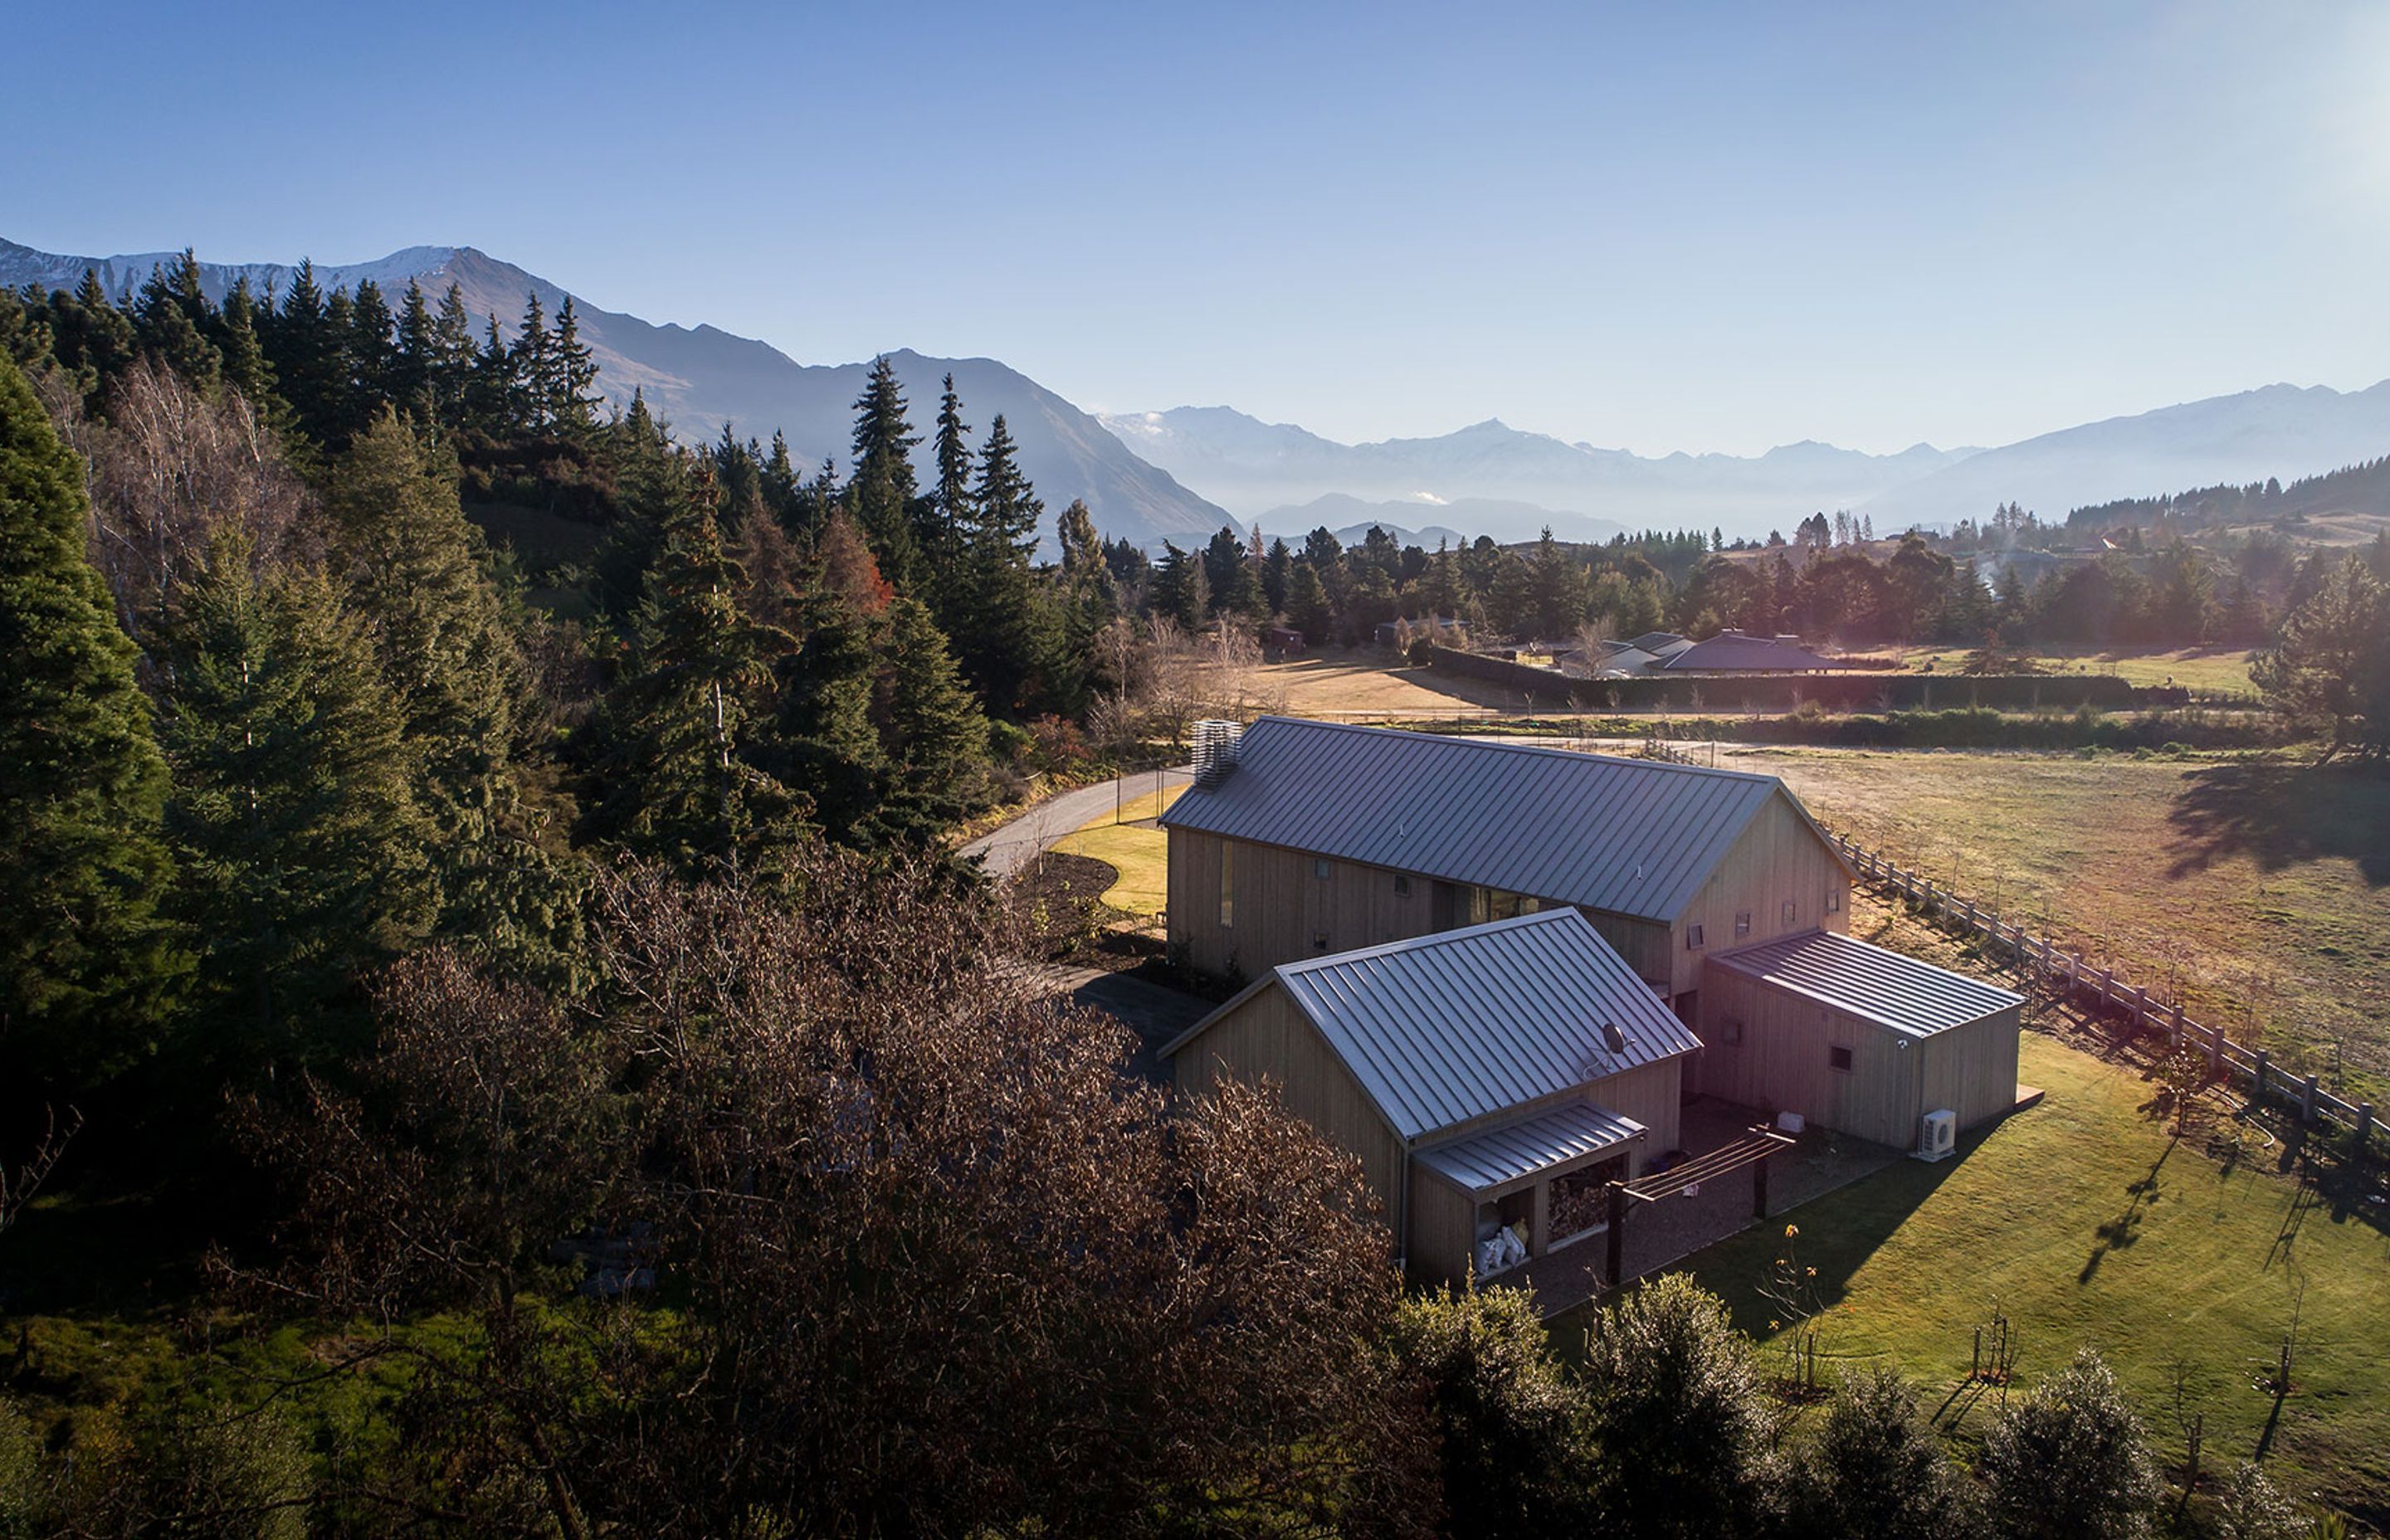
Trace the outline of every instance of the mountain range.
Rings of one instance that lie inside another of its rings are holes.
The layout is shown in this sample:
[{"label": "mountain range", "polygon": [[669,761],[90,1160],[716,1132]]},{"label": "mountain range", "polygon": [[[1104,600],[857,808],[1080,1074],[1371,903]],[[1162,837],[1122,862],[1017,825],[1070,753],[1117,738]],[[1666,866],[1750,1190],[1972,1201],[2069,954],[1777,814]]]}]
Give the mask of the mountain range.
[{"label": "mountain range", "polygon": [[[612,405],[627,405],[636,387],[685,441],[712,439],[727,422],[740,437],[784,433],[800,462],[846,461],[854,406],[868,373],[868,361],[826,366],[801,365],[767,344],[713,327],[659,325],[597,306],[576,293],[577,317],[599,370],[598,386]],[[927,432],[945,374],[953,373],[967,419],[981,435],[999,412],[1019,444],[1021,464],[1054,513],[1074,497],[1086,499],[1100,531],[1146,545],[1206,538],[1229,520],[1223,510],[1131,453],[1094,417],[1035,381],[995,360],[936,358],[902,349],[888,354],[906,391],[916,429]],[[394,305],[411,278],[434,301],[453,282],[476,319],[494,314],[508,335],[533,292],[552,314],[567,291],[554,283],[470,247],[413,247],[371,263],[315,268],[325,287],[352,287],[369,277]],[[173,252],[97,258],[53,255],[0,239],[0,285],[72,289],[91,269],[112,296],[136,289],[156,267],[180,261]],[[288,290],[295,267],[276,263],[201,264],[202,288],[218,301],[244,276],[257,292]]]},{"label": "mountain range", "polygon": [[[2279,384],[2074,427],[1993,449],[1915,447],[1881,456],[1804,440],[1753,456],[1677,453],[1653,457],[1523,430],[1492,418],[1440,436],[1346,443],[1221,406],[1095,416],[998,360],[938,358],[902,349],[888,354],[924,429],[949,371],[978,430],[1002,412],[1021,447],[1022,463],[1051,509],[1083,497],[1103,532],[1157,550],[1162,541],[1198,543],[1231,519],[1293,535],[1312,528],[1416,527],[1425,518],[1461,535],[1531,540],[1548,524],[1564,540],[1601,541],[1624,527],[1721,527],[1733,535],[1761,535],[1818,511],[1845,507],[1871,518],[1878,532],[1948,525],[2013,500],[2055,521],[2073,507],[2198,485],[2294,479],[2390,454],[2390,380],[2357,392]],[[573,297],[606,395],[619,406],[637,389],[686,440],[712,439],[728,423],[741,438],[783,432],[802,461],[842,460],[868,364],[802,365],[766,343],[708,326],[657,325]],[[532,292],[552,312],[566,296],[561,286],[468,246],[418,246],[369,263],[315,269],[327,286],[374,280],[393,301],[412,277],[434,296],[455,282],[470,312],[511,327]],[[93,270],[112,295],[129,294],[174,252],[95,258],[57,255],[0,239],[0,285],[72,288]],[[260,292],[289,288],[290,265],[201,263],[202,286],[218,298],[243,276]]]},{"label": "mountain range", "polygon": [[1564,539],[1604,539],[1619,526],[1723,525],[1744,533],[1794,520],[1820,508],[1854,506],[1882,492],[1956,465],[1971,452],[1919,445],[1894,456],[1872,456],[1812,442],[1785,445],[1755,457],[1678,453],[1653,458],[1522,430],[1492,418],[1439,437],[1345,444],[1291,425],[1267,423],[1227,407],[1181,407],[1170,411],[1106,416],[1102,422],[1140,456],[1246,519],[1331,494],[1438,507],[1484,498],[1509,505],[1506,529],[1487,529],[1498,538],[1530,538],[1548,521]]}]

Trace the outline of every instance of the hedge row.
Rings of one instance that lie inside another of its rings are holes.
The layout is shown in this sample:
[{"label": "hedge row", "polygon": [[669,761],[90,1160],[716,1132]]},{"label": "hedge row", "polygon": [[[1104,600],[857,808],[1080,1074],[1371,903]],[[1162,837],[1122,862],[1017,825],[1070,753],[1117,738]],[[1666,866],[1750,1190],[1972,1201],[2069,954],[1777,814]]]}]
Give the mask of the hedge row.
[{"label": "hedge row", "polygon": [[1851,712],[1976,708],[2018,711],[2088,707],[2103,711],[2187,706],[2190,691],[2178,687],[2135,687],[2121,677],[2106,674],[1942,676],[1921,674],[1816,674],[1760,675],[1655,674],[1617,679],[1576,679],[1548,670],[1439,647],[1428,648],[1430,666],[1452,674],[1488,681],[1534,697],[1536,706],[1561,710],[1785,712],[1811,703],[1830,711]]}]

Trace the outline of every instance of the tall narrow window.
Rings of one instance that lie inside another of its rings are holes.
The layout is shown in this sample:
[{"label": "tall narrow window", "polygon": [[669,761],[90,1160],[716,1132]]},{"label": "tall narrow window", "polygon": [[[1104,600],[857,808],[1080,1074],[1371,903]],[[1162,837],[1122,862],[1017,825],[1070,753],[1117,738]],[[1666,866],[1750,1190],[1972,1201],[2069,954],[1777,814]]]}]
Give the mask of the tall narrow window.
[{"label": "tall narrow window", "polygon": [[1737,938],[1747,937],[1752,931],[1752,916],[1750,911],[1736,911],[1733,932]]},{"label": "tall narrow window", "polygon": [[1221,846],[1219,875],[1219,923],[1224,928],[1234,928],[1234,879],[1233,844],[1225,842]]},{"label": "tall narrow window", "polygon": [[1313,862],[1313,875],[1316,879],[1327,880],[1330,878],[1332,871],[1331,864],[1328,859],[1316,857]]},{"label": "tall narrow window", "polygon": [[1827,892],[1824,905],[1825,912],[1831,914],[1840,912],[1843,905],[1843,897],[1840,889],[1830,889]]},{"label": "tall narrow window", "polygon": [[1702,924],[1697,923],[1687,926],[1687,943],[1689,950],[1701,949],[1704,944],[1704,929]]},{"label": "tall narrow window", "polygon": [[1788,899],[1781,904],[1781,923],[1788,928],[1795,923],[1797,911],[1795,902]]}]

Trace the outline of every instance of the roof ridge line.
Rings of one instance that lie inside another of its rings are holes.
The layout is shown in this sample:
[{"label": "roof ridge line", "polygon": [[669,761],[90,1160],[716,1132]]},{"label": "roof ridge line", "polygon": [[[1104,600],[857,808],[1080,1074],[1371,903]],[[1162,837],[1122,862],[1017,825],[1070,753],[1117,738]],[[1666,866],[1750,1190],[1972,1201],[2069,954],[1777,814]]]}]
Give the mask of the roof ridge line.
[{"label": "roof ridge line", "polygon": [[1346,723],[1280,713],[1266,713],[1255,718],[1253,725],[1268,721],[1376,736],[1395,736],[1480,749],[1522,751],[1684,773],[1693,773],[1734,779],[1781,784],[1780,777],[1767,773],[1574,750],[1539,744],[1472,738],[1359,723]]},{"label": "roof ridge line", "polygon": [[1475,924],[1279,964],[1270,971],[1280,976],[1299,975],[1333,965],[1346,964],[1356,958],[1433,950],[1437,946],[1477,939],[1492,932],[1574,917],[1591,930],[1591,924],[1574,905],[1566,905]]}]

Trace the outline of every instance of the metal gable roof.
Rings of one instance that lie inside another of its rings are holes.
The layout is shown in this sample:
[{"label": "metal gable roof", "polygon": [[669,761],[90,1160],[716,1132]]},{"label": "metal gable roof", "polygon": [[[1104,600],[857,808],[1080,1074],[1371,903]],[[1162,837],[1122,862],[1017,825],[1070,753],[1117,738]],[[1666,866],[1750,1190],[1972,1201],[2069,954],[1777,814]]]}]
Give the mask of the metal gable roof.
[{"label": "metal gable roof", "polygon": [[1848,665],[1818,655],[1799,645],[1777,638],[1727,631],[1668,655],[1662,667],[1677,671],[1812,671],[1846,669]]},{"label": "metal gable roof", "polygon": [[1812,930],[1713,956],[1709,961],[1773,986],[1792,991],[1912,1038],[1921,1038],[1976,1020],[2022,1003],[2023,996],[1968,976],[1832,931]]},{"label": "metal gable roof", "polygon": [[1163,825],[1266,843],[1662,922],[1674,920],[1767,799],[1784,790],[1774,776],[1509,743],[1489,742],[1266,715],[1244,730],[1236,770],[1214,786],[1192,788],[1162,817]]},{"label": "metal gable roof", "polygon": [[1481,1193],[1567,1161],[1617,1148],[1649,1133],[1638,1122],[1589,1103],[1579,1103],[1458,1140],[1420,1153],[1420,1161],[1471,1193]]},{"label": "metal gable roof", "polygon": [[[1279,967],[1271,976],[1335,1051],[1401,1137],[1410,1139],[1570,1090],[1629,1069],[1699,1048],[1699,1042],[1577,911],[1565,908]],[[1605,1040],[1604,1025],[1616,1027],[1623,1045],[1614,1051]]]}]

